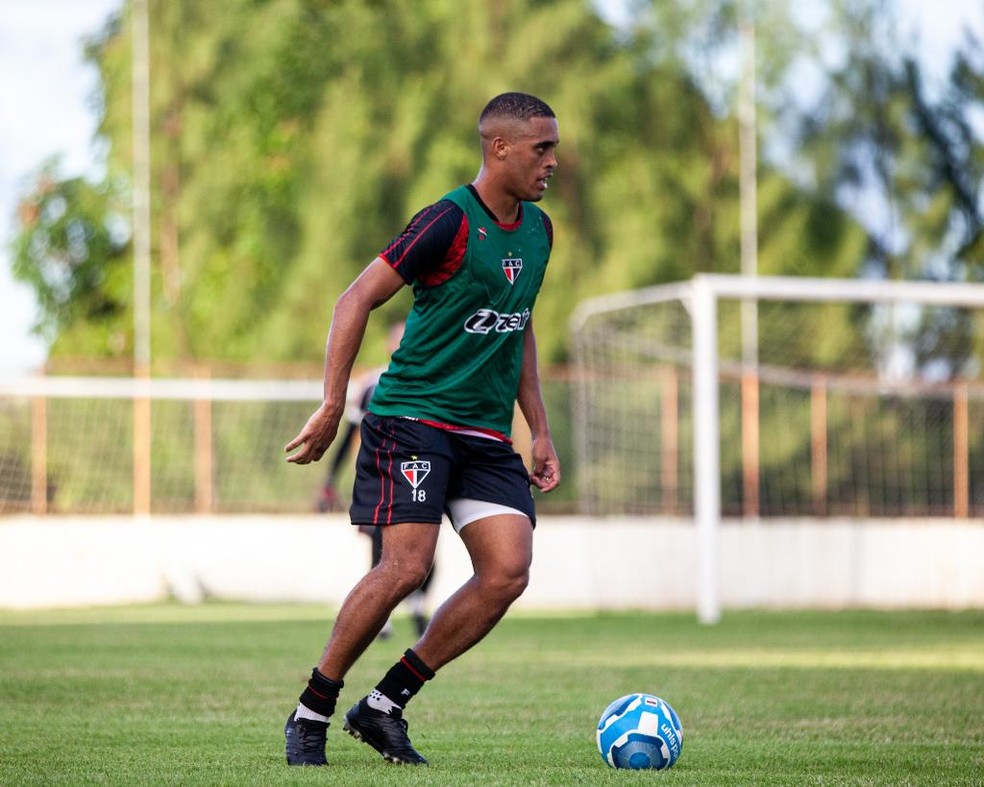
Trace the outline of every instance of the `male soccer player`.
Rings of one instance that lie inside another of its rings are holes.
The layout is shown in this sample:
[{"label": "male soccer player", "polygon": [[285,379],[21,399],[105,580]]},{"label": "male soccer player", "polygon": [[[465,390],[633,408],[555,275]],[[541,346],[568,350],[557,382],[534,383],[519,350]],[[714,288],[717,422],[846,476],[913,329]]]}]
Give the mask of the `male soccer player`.
[{"label": "male soccer player", "polygon": [[[478,120],[483,162],[476,178],[415,215],[405,230],[368,266],[336,301],[326,349],[324,401],[286,448],[288,461],[303,464],[320,459],[335,437],[344,410],[347,383],[371,310],[390,299],[404,284],[413,286],[414,299],[401,344],[381,377],[361,427],[362,439],[350,512],[352,523],[383,528],[382,559],[352,588],[337,615],[326,648],[285,727],[287,762],[294,765],[326,765],[326,731],[347,672],[376,636],[396,605],[423,582],[433,562],[442,514],[447,513],[471,558],[474,574],[437,609],[422,636],[367,694],[346,712],[343,728],[393,763],[426,764],[409,740],[403,709],[436,671],[483,639],[528,585],[535,511],[529,484],[549,493],[560,482],[560,470],[540,389],[532,314],[553,244],[551,220],[534,204],[543,197],[557,164],[558,126],[554,112],[542,100],[524,93],[505,93],[489,101]],[[529,473],[509,441],[514,402],[518,402],[531,431],[533,469]]]}]

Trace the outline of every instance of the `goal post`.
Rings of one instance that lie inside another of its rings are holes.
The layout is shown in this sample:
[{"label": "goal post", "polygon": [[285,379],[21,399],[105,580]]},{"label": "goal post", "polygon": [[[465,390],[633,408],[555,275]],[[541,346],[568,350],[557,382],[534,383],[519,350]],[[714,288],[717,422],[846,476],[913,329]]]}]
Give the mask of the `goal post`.
[{"label": "goal post", "polygon": [[[984,474],[982,352],[984,332],[984,285],[702,274],[688,281],[593,298],[579,304],[570,320],[576,376],[574,411],[581,509],[589,513],[692,515],[698,556],[697,613],[701,623],[719,620],[718,537],[723,510],[748,517],[739,499],[750,477],[765,497],[760,515],[811,516],[831,513],[850,516],[984,513],[984,491],[971,480]],[[772,429],[765,461],[773,468],[753,467],[731,447],[751,421],[755,431]],[[751,363],[742,353],[741,305],[754,304],[759,345]],[[680,478],[679,488],[668,491],[659,479]],[[668,436],[666,412],[680,413]],[[722,501],[722,476],[730,480],[727,501]],[[680,444],[675,457],[665,450],[667,440]],[[677,381],[672,388],[659,385],[669,373]],[[728,447],[726,469],[722,464],[722,448]],[[666,462],[678,463],[668,474]]]},{"label": "goal post", "polygon": [[721,512],[720,489],[720,446],[717,332],[717,304],[714,290],[705,276],[694,280],[690,297],[690,310],[693,321],[693,342],[694,516],[697,535],[698,573],[697,582],[697,613],[699,621],[709,624],[716,623],[720,617],[719,595],[717,590],[718,560],[717,532]]}]

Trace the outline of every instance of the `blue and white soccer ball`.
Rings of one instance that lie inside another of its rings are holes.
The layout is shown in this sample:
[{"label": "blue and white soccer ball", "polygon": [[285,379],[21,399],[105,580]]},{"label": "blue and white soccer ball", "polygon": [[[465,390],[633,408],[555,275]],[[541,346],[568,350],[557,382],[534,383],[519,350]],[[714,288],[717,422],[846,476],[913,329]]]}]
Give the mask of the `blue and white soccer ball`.
[{"label": "blue and white soccer ball", "polygon": [[669,768],[677,761],[683,747],[683,730],[678,716],[671,706],[659,697],[642,693],[635,693],[620,698],[611,703],[601,716],[597,729],[597,744],[601,755],[607,764],[615,768],[628,769],[652,769],[659,770]]}]

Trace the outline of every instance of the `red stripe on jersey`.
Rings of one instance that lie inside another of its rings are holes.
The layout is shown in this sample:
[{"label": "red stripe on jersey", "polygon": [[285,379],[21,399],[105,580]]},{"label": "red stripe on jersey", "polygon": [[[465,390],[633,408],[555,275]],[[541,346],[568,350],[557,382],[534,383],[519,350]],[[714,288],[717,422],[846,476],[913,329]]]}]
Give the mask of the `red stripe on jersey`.
[{"label": "red stripe on jersey", "polygon": [[454,239],[446,254],[443,262],[434,270],[421,275],[418,279],[426,286],[436,286],[446,281],[456,273],[463,263],[469,235],[469,224],[467,215],[463,213],[461,223]]},{"label": "red stripe on jersey", "polygon": [[496,224],[502,229],[506,231],[514,231],[522,225],[524,212],[522,203],[520,202],[519,204],[516,221],[509,223],[503,223],[496,221]]},{"label": "red stripe on jersey", "polygon": [[387,247],[380,255],[385,260],[394,268],[398,268],[404,259],[416,244],[427,231],[431,227],[447,214],[455,208],[448,208],[436,216],[425,226],[419,231],[415,232],[415,238],[404,250],[402,255],[398,258],[394,260],[390,260],[388,255],[393,248],[398,244],[402,237],[402,235]]}]

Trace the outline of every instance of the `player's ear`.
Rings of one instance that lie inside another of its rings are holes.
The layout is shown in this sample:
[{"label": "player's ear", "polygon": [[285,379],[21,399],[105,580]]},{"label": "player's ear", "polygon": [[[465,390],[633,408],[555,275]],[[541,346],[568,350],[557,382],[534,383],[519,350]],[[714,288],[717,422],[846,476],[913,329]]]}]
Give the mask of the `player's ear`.
[{"label": "player's ear", "polygon": [[493,156],[497,159],[502,160],[506,158],[511,144],[505,137],[497,136],[492,139],[490,147]]}]

